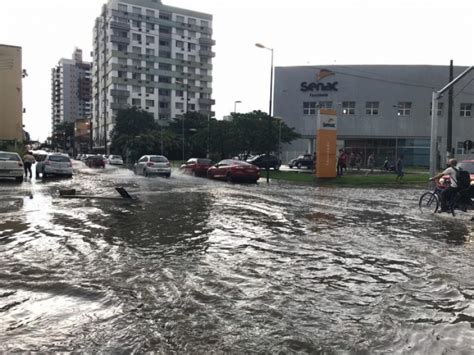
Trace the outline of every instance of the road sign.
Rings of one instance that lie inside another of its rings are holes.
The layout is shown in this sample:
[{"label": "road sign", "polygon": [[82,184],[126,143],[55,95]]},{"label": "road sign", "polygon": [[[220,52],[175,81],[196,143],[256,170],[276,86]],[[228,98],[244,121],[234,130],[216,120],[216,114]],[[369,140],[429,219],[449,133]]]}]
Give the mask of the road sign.
[{"label": "road sign", "polygon": [[470,140],[466,140],[465,142],[464,140],[463,147],[465,151],[470,151],[473,147],[473,142]]}]

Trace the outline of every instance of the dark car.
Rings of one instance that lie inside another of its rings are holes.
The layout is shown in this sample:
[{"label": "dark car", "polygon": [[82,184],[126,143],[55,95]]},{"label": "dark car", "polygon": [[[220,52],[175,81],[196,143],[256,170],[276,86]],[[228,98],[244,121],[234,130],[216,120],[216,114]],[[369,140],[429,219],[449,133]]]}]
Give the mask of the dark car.
[{"label": "dark car", "polygon": [[247,159],[247,162],[257,166],[262,169],[266,169],[268,164],[268,168],[272,168],[275,170],[279,170],[279,169],[281,165],[281,160],[277,157],[273,155],[269,155],[263,154]]},{"label": "dark car", "polygon": [[92,168],[97,167],[105,168],[105,161],[103,157],[102,156],[94,155],[92,156],[88,156],[85,161],[85,163],[88,167]]},{"label": "dark car", "polygon": [[202,176],[206,177],[208,169],[212,166],[212,162],[210,159],[202,158],[191,158],[179,167],[183,173],[189,174],[193,176]]},{"label": "dark car", "polygon": [[313,168],[314,164],[314,159],[313,155],[309,154],[303,154],[305,155],[301,155],[296,158],[291,160],[288,165],[289,165],[289,168],[297,167],[298,168],[306,167],[309,168]]},{"label": "dark car", "polygon": [[260,177],[259,172],[259,168],[252,164],[238,160],[231,159],[227,159],[221,161],[208,169],[207,174],[208,178],[214,179],[225,180],[231,182],[242,181],[253,182],[255,183]]}]

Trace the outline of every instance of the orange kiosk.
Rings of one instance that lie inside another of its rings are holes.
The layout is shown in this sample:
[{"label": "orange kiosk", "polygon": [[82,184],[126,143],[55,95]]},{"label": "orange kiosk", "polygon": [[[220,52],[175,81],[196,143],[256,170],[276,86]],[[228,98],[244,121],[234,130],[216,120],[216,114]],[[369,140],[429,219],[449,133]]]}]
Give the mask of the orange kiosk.
[{"label": "orange kiosk", "polygon": [[322,108],[318,110],[316,142],[316,169],[315,173],[317,178],[336,178],[336,161],[337,139],[337,115],[335,110],[331,109],[324,109]]}]

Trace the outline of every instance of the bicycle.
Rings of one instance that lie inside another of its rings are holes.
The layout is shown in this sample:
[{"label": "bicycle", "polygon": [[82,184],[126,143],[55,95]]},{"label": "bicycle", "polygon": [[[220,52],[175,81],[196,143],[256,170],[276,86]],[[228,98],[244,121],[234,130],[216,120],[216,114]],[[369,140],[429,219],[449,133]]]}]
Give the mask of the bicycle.
[{"label": "bicycle", "polygon": [[[455,210],[460,210],[464,212],[468,210],[474,209],[474,202],[472,201],[474,186],[472,185],[465,189],[456,192],[448,202],[448,212],[455,216]],[[430,212],[434,213],[438,212],[441,204],[441,194],[447,186],[442,184],[436,184],[434,190],[426,192],[422,194],[419,200],[419,207],[421,212]]]}]

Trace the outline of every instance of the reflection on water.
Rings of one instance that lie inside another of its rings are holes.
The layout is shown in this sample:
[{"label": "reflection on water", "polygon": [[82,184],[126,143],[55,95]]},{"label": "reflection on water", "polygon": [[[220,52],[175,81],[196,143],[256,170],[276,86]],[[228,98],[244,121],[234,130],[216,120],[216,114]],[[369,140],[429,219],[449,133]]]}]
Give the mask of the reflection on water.
[{"label": "reflection on water", "polygon": [[[472,232],[468,220],[419,215],[415,202],[421,191],[326,189],[280,183],[249,185],[220,183],[174,173],[170,179],[137,177],[125,169],[94,170],[83,168],[73,179],[30,182],[16,187],[0,184],[0,351],[85,351],[238,352],[332,352],[336,350],[433,353],[474,350],[474,294],[472,244],[464,241]],[[75,188],[86,194],[114,195],[114,186],[123,186],[140,197],[138,201],[60,199],[57,195],[59,188]]]}]

